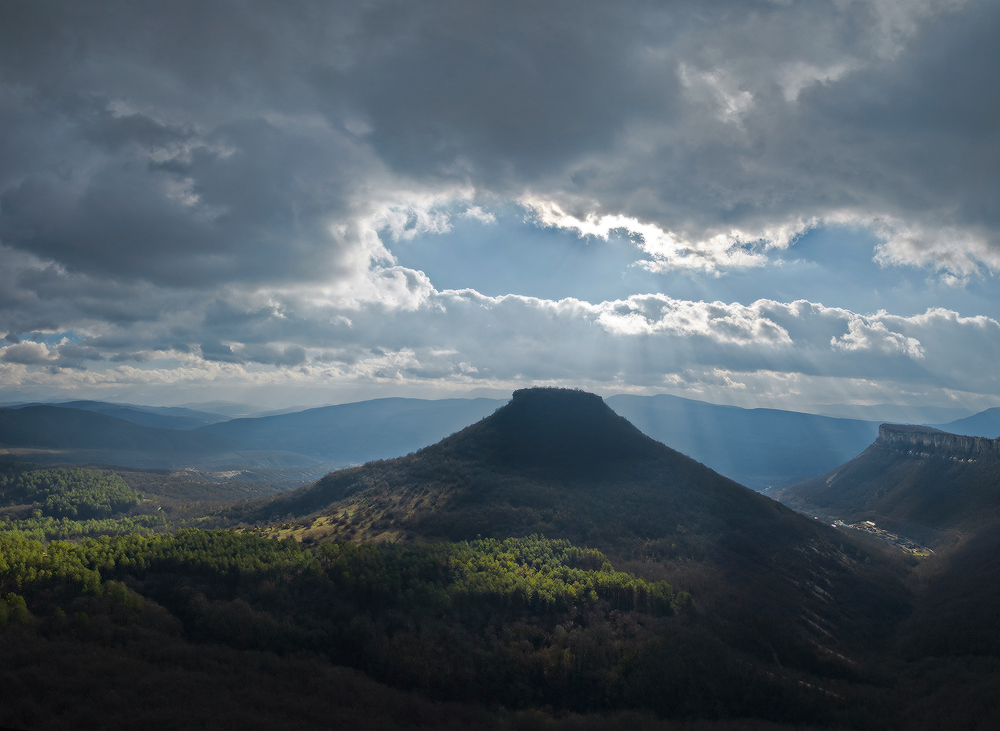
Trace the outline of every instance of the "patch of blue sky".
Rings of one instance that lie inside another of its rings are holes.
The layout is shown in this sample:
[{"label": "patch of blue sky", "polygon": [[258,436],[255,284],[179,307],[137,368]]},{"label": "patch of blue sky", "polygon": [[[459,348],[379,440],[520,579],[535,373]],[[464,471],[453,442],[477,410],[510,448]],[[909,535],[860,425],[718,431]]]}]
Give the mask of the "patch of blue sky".
[{"label": "patch of blue sky", "polygon": [[84,340],[88,336],[73,330],[64,330],[66,331],[44,332],[31,332],[20,336],[20,340],[27,340],[52,346],[63,344],[77,344]]},{"label": "patch of blue sky", "polygon": [[571,231],[541,227],[529,221],[521,208],[490,209],[497,221],[488,225],[471,218],[453,217],[451,230],[442,234],[430,233],[395,242],[383,237],[401,265],[424,271],[438,289],[473,289],[490,296],[517,294],[548,299],[576,298],[588,301],[600,301],[624,297],[634,293],[656,291],[660,277],[634,265],[644,255],[625,236],[613,235],[606,241],[595,237],[581,237]]},{"label": "patch of blue sky", "polygon": [[986,315],[1000,320],[1000,299],[996,280],[991,277],[973,278],[964,287],[947,284],[926,269],[903,266],[882,266],[873,259],[878,237],[864,228],[835,226],[816,228],[802,235],[789,249],[769,252],[767,266],[730,269],[715,273],[685,269],[651,272],[640,264],[647,256],[626,236],[612,234],[608,239],[581,237],[572,231],[538,226],[519,208],[492,209],[497,222],[485,225],[478,220],[454,216],[451,229],[444,233],[426,233],[395,242],[386,237],[390,249],[402,266],[424,271],[437,289],[474,289],[486,295],[518,294],[548,299],[572,297],[591,302],[619,299],[635,294],[660,293],[683,300],[751,303],[761,298],[785,302],[805,300],[866,314],[883,310],[905,317],[925,312],[930,306],[952,309],[964,316]]},{"label": "patch of blue sky", "polygon": [[[920,314],[933,306],[954,310],[965,316],[984,315],[1000,319],[997,280],[992,277],[972,278],[963,287],[949,284],[928,269],[903,265],[883,266],[874,260],[875,247],[881,242],[874,233],[857,227],[830,226],[814,229],[801,237],[790,247],[773,257],[777,265],[760,272],[733,273],[733,279],[745,277],[756,280],[747,286],[745,297],[753,292],[782,301],[804,299],[863,313],[885,310],[894,315],[909,316]],[[772,295],[763,294],[763,289],[771,289]]]}]

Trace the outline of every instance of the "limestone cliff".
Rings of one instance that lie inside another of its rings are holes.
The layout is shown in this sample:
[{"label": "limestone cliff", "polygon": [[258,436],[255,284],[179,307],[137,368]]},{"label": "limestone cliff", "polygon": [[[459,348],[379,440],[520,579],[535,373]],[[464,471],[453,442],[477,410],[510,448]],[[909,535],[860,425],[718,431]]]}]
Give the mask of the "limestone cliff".
[{"label": "limestone cliff", "polygon": [[956,435],[928,427],[887,424],[882,424],[879,428],[879,435],[872,448],[883,449],[887,448],[915,457],[927,457],[974,458],[979,455],[1000,455],[1000,439]]},{"label": "limestone cliff", "polygon": [[956,435],[928,427],[882,424],[877,438],[862,454],[825,475],[786,489],[778,495],[780,500],[801,510],[848,521],[871,520],[881,525],[893,526],[907,535],[927,541],[949,530],[963,530],[1000,520],[1000,439]]}]

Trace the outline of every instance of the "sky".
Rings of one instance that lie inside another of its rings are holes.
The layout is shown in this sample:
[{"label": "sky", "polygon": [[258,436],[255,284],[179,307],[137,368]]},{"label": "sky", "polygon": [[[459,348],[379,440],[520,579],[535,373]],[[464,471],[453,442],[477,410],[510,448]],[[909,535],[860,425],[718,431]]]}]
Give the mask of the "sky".
[{"label": "sky", "polygon": [[0,13],[0,401],[88,398],[166,405],[226,399],[273,407],[335,403],[387,396],[498,396],[531,384],[577,387],[601,393],[669,393],[718,403],[800,409],[819,404],[908,404],[986,408],[1000,403],[1000,3],[988,0],[577,0],[265,1],[5,0]]}]

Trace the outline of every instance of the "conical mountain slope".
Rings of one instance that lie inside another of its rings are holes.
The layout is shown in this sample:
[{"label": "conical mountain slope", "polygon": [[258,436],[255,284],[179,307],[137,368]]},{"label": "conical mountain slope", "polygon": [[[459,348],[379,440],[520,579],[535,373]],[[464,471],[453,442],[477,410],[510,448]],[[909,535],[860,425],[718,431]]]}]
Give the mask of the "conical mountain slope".
[{"label": "conical mountain slope", "polygon": [[312,486],[280,496],[261,508],[258,517],[301,516],[329,508],[370,538],[383,526],[396,538],[408,535],[461,539],[484,535],[515,535],[536,532],[599,543],[606,547],[671,536],[684,543],[686,534],[738,530],[783,519],[798,520],[790,510],[723,477],[691,459],[647,437],[605,405],[598,395],[564,389],[541,388],[516,391],[511,402],[490,416],[432,446],[402,459],[377,462],[331,474]]},{"label": "conical mountain slope", "polygon": [[857,547],[844,534],[801,515],[722,476],[642,434],[592,394],[560,389],[528,389],[516,392],[512,401],[484,420],[410,456],[332,473],[312,486],[232,509],[229,518],[249,524],[277,520],[305,540],[459,540],[539,534],[602,550],[621,566],[674,582],[678,589],[692,591],[701,606],[716,606],[737,643],[756,637],[754,651],[783,655],[782,661],[821,663],[846,653],[839,636],[852,643],[876,640],[905,608],[898,578],[885,572],[885,564],[877,554]]},{"label": "conical mountain slope", "polygon": [[943,531],[972,529],[982,525],[1000,522],[1000,440],[951,434],[927,427],[889,425],[884,423],[875,442],[859,456],[825,475],[781,491],[780,499],[795,507],[838,517],[848,522],[872,520],[922,540],[931,541]]}]

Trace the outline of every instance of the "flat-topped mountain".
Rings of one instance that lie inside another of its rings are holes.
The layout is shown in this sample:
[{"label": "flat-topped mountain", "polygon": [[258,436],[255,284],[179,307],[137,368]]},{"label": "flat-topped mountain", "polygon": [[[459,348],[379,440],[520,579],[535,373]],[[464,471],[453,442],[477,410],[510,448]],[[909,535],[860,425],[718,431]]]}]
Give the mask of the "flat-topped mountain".
[{"label": "flat-topped mountain", "polygon": [[1000,452],[1000,440],[981,437],[960,435],[925,426],[882,424],[879,429],[878,442],[880,446],[896,450],[908,456],[929,456],[933,454],[946,455],[950,458],[961,458]]},{"label": "flat-topped mountain", "polygon": [[933,538],[936,531],[971,528],[1000,520],[1000,440],[951,434],[934,428],[883,424],[879,430],[879,436],[871,446],[856,458],[822,476],[783,490],[779,496],[782,501],[797,508],[836,516],[850,522],[869,520],[887,524],[924,540]]},{"label": "flat-topped mountain", "polygon": [[627,420],[613,412],[597,394],[554,388],[537,388],[515,391],[510,402],[491,416],[439,443],[438,448],[448,455],[482,459],[489,464],[507,468],[531,468],[552,473],[598,469],[628,461],[643,461],[665,456],[663,445],[642,433]]},{"label": "flat-topped mountain", "polygon": [[231,508],[228,519],[245,524],[277,519],[304,540],[337,539],[407,541],[470,540],[478,536],[500,538],[537,534],[603,550],[616,560],[680,583],[679,588],[693,590],[700,601],[723,605],[735,625],[751,621],[764,628],[770,644],[809,662],[837,662],[830,644],[876,639],[901,611],[897,578],[884,574],[879,556],[857,547],[832,527],[805,518],[769,498],[740,485],[641,433],[592,393],[546,388],[517,391],[510,403],[483,420],[412,455],[335,472],[311,486]]},{"label": "flat-topped mountain", "polygon": [[[794,515],[780,505],[741,486],[647,436],[612,411],[598,395],[566,389],[538,388],[516,391],[511,401],[488,417],[406,458],[376,462],[330,474],[314,485],[276,497],[270,505],[260,507],[276,515],[305,515],[346,500],[409,502],[405,516],[393,510],[395,530],[459,538],[515,532],[550,532],[557,525],[546,520],[558,506],[567,523],[558,533],[580,523],[581,497],[588,493],[608,504],[586,521],[602,523],[624,513],[635,527],[663,509],[668,523],[640,531],[652,535],[672,532],[686,515],[719,529],[729,518],[746,525],[761,515]],[[639,488],[643,501],[626,507],[627,497]],[[415,499],[410,485],[424,496],[433,485],[433,499]],[[442,513],[452,515],[447,532],[441,520]]]},{"label": "flat-topped mountain", "polygon": [[1000,574],[1000,439],[958,435],[932,428],[882,424],[876,441],[858,457],[823,476],[786,489],[779,495],[784,502],[797,508],[854,523],[866,521],[927,544],[938,552],[915,571],[914,613],[902,626],[896,644],[903,657],[948,657],[994,655],[1000,654],[1000,638],[996,630],[996,609],[1000,596],[997,579]]},{"label": "flat-topped mountain", "polygon": [[[456,398],[433,400],[409,398],[386,398],[292,410],[229,419],[232,410],[251,411],[255,407],[216,403],[219,414],[178,407],[157,407],[94,401],[55,403],[48,406],[97,412],[143,426],[179,430],[193,430],[241,444],[242,449],[276,451],[302,456],[295,464],[329,463],[332,469],[401,456],[427,446],[487,416],[508,400]],[[743,409],[661,394],[653,396],[615,395],[604,402],[647,435],[691,457],[739,483],[764,492],[820,475],[860,453],[876,437],[878,423],[769,409]],[[135,453],[118,457],[133,466],[155,466]],[[44,404],[16,404],[12,408],[34,407]],[[204,463],[201,458],[184,467]]]}]

